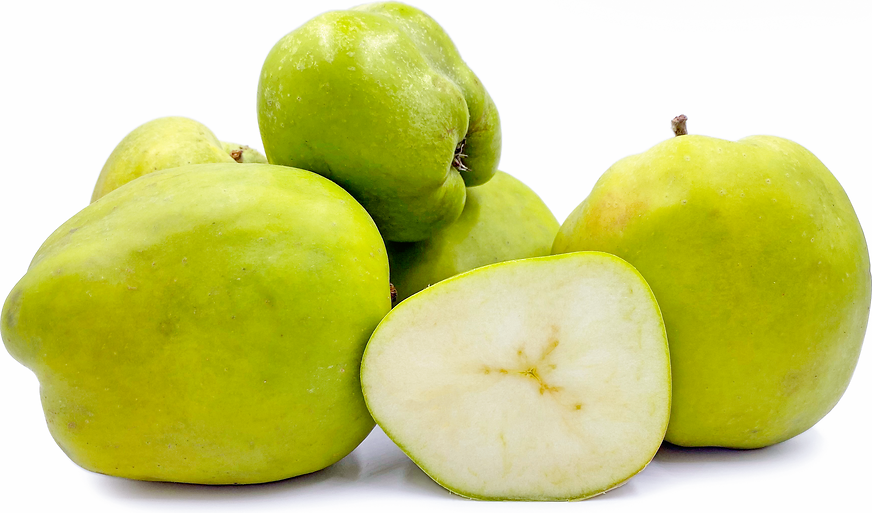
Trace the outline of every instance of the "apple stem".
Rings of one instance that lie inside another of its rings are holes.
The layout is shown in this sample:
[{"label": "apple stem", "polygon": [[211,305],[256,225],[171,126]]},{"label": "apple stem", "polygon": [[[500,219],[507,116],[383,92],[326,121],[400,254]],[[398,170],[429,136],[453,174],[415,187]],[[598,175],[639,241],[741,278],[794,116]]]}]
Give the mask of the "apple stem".
[{"label": "apple stem", "polygon": [[688,134],[686,126],[687,118],[685,115],[681,114],[672,119],[671,124],[672,130],[676,137]]},{"label": "apple stem", "polygon": [[393,284],[394,283],[390,283],[390,287],[391,305],[392,307],[396,305],[397,301],[398,294],[397,290]]}]

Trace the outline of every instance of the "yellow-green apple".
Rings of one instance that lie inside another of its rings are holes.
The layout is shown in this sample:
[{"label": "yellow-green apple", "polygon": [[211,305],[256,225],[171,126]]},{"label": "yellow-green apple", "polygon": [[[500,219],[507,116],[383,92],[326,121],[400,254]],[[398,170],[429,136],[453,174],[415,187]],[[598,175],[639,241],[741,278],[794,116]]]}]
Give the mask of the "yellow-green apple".
[{"label": "yellow-green apple", "polygon": [[92,202],[119,187],[139,177],[152,172],[192,164],[219,163],[266,163],[265,157],[249,147],[232,143],[221,142],[207,127],[196,121],[182,117],[164,117],[147,122],[130,132],[116,147],[110,155],[100,173],[92,195]]},{"label": "yellow-green apple", "polygon": [[[679,445],[757,448],[784,441],[807,430],[832,409],[845,391],[857,362],[868,321],[870,302],[870,262],[866,241],[848,196],[828,169],[809,150],[789,140],[771,136],[751,136],[735,142],[697,135],[678,135],[642,153],[618,161],[599,180],[588,197],[565,221],[554,243],[554,253],[588,250],[607,251],[627,260],[648,280],[662,309],[671,348],[674,385],[672,415],[666,440]],[[681,116],[674,120],[676,134],[687,133]]]},{"label": "yellow-green apple", "polygon": [[466,203],[460,218],[425,241],[413,243],[386,242],[391,269],[391,278],[401,300],[445,278],[485,265],[509,260],[549,255],[559,224],[545,204],[531,189],[509,174],[499,171],[488,183],[468,189]]},{"label": "yellow-green apple", "polygon": [[193,165],[151,173],[113,191],[75,215],[48,238],[4,304],[0,329],[8,352],[37,375],[49,430],[60,447],[77,464],[96,472],[133,479],[218,484],[267,482],[319,470],[341,459],[358,445],[374,425],[363,400],[359,379],[360,360],[368,337],[390,306],[388,263],[382,239],[366,211],[340,187],[314,173],[279,166],[234,163]]}]

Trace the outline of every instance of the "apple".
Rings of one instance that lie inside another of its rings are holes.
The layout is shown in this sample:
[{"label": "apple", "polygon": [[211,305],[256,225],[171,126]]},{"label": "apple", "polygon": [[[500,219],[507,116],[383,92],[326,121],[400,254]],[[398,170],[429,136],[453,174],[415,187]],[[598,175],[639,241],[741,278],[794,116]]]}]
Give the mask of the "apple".
[{"label": "apple", "polygon": [[398,299],[402,300],[441,280],[477,267],[509,260],[549,255],[554,238],[559,228],[559,223],[545,204],[533,191],[517,179],[499,170],[488,183],[468,189],[466,203],[459,219],[427,240],[415,243],[386,242],[391,269],[391,279],[398,291]]},{"label": "apple", "polygon": [[385,433],[427,474],[445,488],[464,497],[495,500],[571,500],[591,497],[623,484],[650,462],[661,444],[668,423],[671,387],[669,353],[664,325],[655,299],[642,276],[622,259],[604,253],[588,252],[511,261],[482,267],[435,284],[399,304],[380,323],[366,347],[361,368],[361,383],[368,408]]},{"label": "apple", "polygon": [[857,362],[866,329],[870,305],[870,262],[866,241],[848,196],[828,169],[810,151],[789,140],[771,136],[753,136],[734,142],[686,133],[683,116],[674,120],[676,136],[642,153],[618,161],[598,181],[590,194],[564,223],[554,242],[554,253],[595,250],[612,253],[632,263],[649,282],[661,306],[669,338],[674,381],[672,414],[666,440],[678,445],[756,448],[782,442],[810,428],[833,408],[846,389]]},{"label": "apple", "polygon": [[257,100],[259,127],[269,162],[312,170],[334,181],[351,193],[370,212],[386,240],[407,242],[425,240],[460,217],[466,196],[466,187],[486,183],[497,170],[501,146],[500,122],[496,106],[475,74],[469,69],[445,31],[431,18],[419,10],[398,2],[368,4],[350,10],[329,12],[316,17],[282,38],[271,50],[261,70]]},{"label": "apple", "polygon": [[131,132],[117,145],[102,168],[93,192],[91,201],[93,202],[117,188],[139,177],[152,172],[192,164],[245,162],[250,163],[267,162],[261,154],[247,146],[222,142],[206,127],[197,121],[182,117],[163,117],[145,123]]},{"label": "apple", "polygon": [[363,401],[359,379],[360,360],[369,335],[390,307],[388,259],[378,229],[363,208],[339,186],[311,172],[271,165],[233,163],[192,165],[150,173],[104,196],[64,223],[40,248],[28,270],[6,299],[0,319],[0,333],[9,353],[37,375],[49,430],[60,447],[74,462],[91,471],[133,479],[208,484],[243,484],[278,480],[323,469],[351,452],[375,426]]}]

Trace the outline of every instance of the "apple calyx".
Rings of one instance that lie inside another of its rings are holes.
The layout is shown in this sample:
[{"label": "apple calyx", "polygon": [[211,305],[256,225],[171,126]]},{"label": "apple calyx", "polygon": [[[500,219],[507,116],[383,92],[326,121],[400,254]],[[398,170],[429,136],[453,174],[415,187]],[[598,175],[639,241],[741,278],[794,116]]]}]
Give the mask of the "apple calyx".
[{"label": "apple calyx", "polygon": [[672,119],[671,124],[672,130],[676,137],[688,134],[686,126],[687,118],[685,115],[681,114]]},{"label": "apple calyx", "polygon": [[463,158],[468,157],[468,154],[465,154],[464,151],[466,143],[466,137],[457,144],[457,145],[452,163],[453,167],[457,168],[457,170],[463,172],[468,171],[469,168],[463,163]]},{"label": "apple calyx", "polygon": [[242,163],[242,148],[238,149],[237,149],[230,152],[230,157],[234,159],[237,163]]},{"label": "apple calyx", "polygon": [[229,152],[230,157],[234,159],[238,163],[244,163],[244,151],[253,149],[249,146],[245,145],[239,145],[241,146]]}]

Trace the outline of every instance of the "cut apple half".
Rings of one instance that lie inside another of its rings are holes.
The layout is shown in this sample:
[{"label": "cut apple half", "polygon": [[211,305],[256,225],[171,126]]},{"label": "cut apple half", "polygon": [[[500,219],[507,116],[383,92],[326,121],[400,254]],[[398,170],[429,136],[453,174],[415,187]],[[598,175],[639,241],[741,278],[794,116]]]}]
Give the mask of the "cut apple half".
[{"label": "cut apple half", "polygon": [[427,474],[445,488],[464,497],[494,500],[580,500],[622,485],[650,462],[663,440],[669,419],[671,392],[670,362],[665,329],[657,303],[645,280],[630,264],[609,253],[582,252],[501,263],[479,268],[435,284],[399,304],[382,320],[366,347],[361,370],[363,393],[372,415],[388,436]]}]

